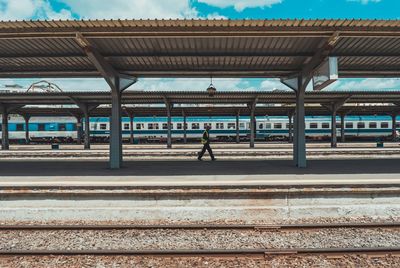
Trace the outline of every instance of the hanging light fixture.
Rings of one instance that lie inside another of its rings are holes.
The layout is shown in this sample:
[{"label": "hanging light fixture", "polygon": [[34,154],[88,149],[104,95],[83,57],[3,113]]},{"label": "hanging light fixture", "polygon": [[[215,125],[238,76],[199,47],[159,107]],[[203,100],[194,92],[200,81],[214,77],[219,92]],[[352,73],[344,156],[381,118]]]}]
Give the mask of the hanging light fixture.
[{"label": "hanging light fixture", "polygon": [[207,89],[207,92],[210,97],[213,97],[215,95],[216,91],[216,89],[212,82],[212,75],[210,78],[211,82]]}]

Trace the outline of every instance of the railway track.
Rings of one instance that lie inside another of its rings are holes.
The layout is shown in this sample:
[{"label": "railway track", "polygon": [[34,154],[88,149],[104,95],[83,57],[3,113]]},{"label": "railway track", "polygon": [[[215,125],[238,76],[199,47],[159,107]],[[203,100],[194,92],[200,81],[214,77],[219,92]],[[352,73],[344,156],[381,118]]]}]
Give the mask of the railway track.
[{"label": "railway track", "polygon": [[393,255],[400,256],[400,247],[380,247],[375,248],[297,248],[275,249],[240,249],[236,250],[232,249],[227,250],[223,249],[184,250],[0,250],[0,256],[36,256],[53,255],[57,256],[88,255],[114,256],[118,255],[141,256],[166,257],[197,257],[201,256],[208,257],[237,257],[242,256],[259,258],[274,255],[332,255],[336,256],[345,255],[372,255],[376,257],[388,255]]},{"label": "railway track", "polygon": [[[392,256],[400,256],[400,247],[377,247],[369,248],[358,247],[354,248],[265,248],[243,249],[209,249],[149,250],[110,249],[60,250],[16,250],[12,249],[0,250],[0,256],[45,256],[49,255],[58,256],[88,255],[103,256],[139,256],[162,257],[236,257],[265,258],[269,256],[284,255],[325,255],[337,257],[348,255],[365,255],[377,257]],[[179,229],[190,230],[229,230],[229,229],[273,231],[288,231],[330,229],[351,228],[400,228],[400,222],[394,222],[390,223],[346,223],[324,224],[295,224],[273,225],[251,225],[247,224],[241,225],[218,224],[180,225],[0,225],[0,231],[15,231],[80,230],[121,230],[136,229],[140,230],[153,229],[168,229],[175,230]]]},{"label": "railway track", "polygon": [[0,231],[3,230],[113,230],[136,229],[183,229],[187,230],[204,229],[222,230],[223,229],[244,229],[251,230],[249,229],[276,230],[296,230],[328,229],[353,228],[400,228],[400,222],[392,222],[390,223],[341,223],[319,224],[293,224],[271,225],[243,224],[191,224],[185,225],[181,224],[173,225],[99,225],[46,225],[0,225]]}]

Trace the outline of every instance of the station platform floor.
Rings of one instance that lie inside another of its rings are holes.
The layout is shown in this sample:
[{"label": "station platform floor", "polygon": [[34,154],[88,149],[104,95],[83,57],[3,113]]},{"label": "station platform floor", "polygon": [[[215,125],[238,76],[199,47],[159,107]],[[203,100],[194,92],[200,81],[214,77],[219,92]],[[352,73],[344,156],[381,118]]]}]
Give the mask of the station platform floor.
[{"label": "station platform floor", "polygon": [[30,160],[0,159],[0,187],[69,186],[99,186],[106,187],[135,186],[200,186],[271,185],[394,185],[400,185],[400,158],[392,158],[388,159],[309,160],[307,168],[297,169],[290,160],[218,160],[214,162],[206,160],[201,162],[193,159],[183,160],[145,160],[125,161],[123,168],[116,170],[109,170],[107,161],[101,160],[81,160],[77,159],[63,160]]}]

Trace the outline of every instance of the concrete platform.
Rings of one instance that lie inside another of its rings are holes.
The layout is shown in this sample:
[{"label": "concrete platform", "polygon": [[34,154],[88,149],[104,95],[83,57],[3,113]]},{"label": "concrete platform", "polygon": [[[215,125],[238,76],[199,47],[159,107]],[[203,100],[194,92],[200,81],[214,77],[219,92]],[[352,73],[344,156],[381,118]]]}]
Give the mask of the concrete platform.
[{"label": "concrete platform", "polygon": [[11,186],[143,186],[192,186],[241,185],[372,185],[400,185],[400,159],[364,159],[362,160],[312,160],[308,162],[308,167],[304,169],[294,167],[292,161],[284,160],[226,160],[213,162],[209,161],[198,162],[193,160],[146,161],[126,161],[123,168],[119,170],[108,170],[106,161],[60,160],[49,161],[37,160],[0,160],[0,187]]}]

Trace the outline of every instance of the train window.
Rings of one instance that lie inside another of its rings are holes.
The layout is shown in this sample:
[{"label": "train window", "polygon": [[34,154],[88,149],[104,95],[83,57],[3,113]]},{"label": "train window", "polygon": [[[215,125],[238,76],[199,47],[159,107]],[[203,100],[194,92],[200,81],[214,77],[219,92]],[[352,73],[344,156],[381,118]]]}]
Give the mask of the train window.
[{"label": "train window", "polygon": [[183,128],[183,124],[181,123],[177,123],[177,129],[182,129]]},{"label": "train window", "polygon": [[358,122],[357,124],[357,128],[360,129],[366,128],[365,127],[365,123],[363,122]]},{"label": "train window", "polygon": [[341,123],[336,123],[336,128],[339,129],[341,128]]},{"label": "train window", "polygon": [[318,123],[310,123],[310,129],[317,129],[318,127]]},{"label": "train window", "polygon": [[400,128],[400,122],[399,122],[397,123],[396,124],[396,128]]},{"label": "train window", "polygon": [[353,123],[352,122],[349,122],[345,123],[345,128],[350,129],[354,128],[353,127]]},{"label": "train window", "polygon": [[293,124],[286,123],[286,129],[289,129],[290,128],[290,124],[293,128]]},{"label": "train window", "polygon": [[2,131],[2,125],[0,123],[0,131]]},{"label": "train window", "polygon": [[244,129],[245,127],[245,123],[241,123],[239,124],[240,128],[240,129]]},{"label": "train window", "polygon": [[168,124],[167,123],[163,123],[162,126],[163,131],[164,130],[168,129]]},{"label": "train window", "polygon": [[259,129],[263,129],[263,124],[261,122],[258,127]]},{"label": "train window", "polygon": [[224,123],[216,123],[216,129],[224,129]]},{"label": "train window", "polygon": [[373,129],[377,128],[377,123],[375,122],[369,122],[369,128],[371,129]]},{"label": "train window", "polygon": [[265,126],[266,129],[271,129],[271,123],[266,123]]},{"label": "train window", "polygon": [[38,131],[45,131],[45,124],[43,123],[39,123],[38,126]]},{"label": "train window", "polygon": [[204,125],[204,129],[208,126],[212,127],[211,126],[211,123],[204,123],[203,127]]},{"label": "train window", "polygon": [[329,129],[330,128],[330,124],[325,122],[324,124],[324,121],[321,125],[322,128],[325,129]]},{"label": "train window", "polygon": [[99,125],[101,131],[102,130],[107,130],[107,124],[103,123]]},{"label": "train window", "polygon": [[274,123],[274,129],[282,129],[282,124],[280,123]]},{"label": "train window", "polygon": [[[200,129],[200,124],[198,123],[192,123],[191,127],[193,128],[191,129]],[[206,124],[203,125],[206,126]]]},{"label": "train window", "polygon": [[227,127],[229,128],[227,129],[235,129],[236,125],[236,123],[228,123]]},{"label": "train window", "polygon": [[389,128],[389,123],[387,122],[381,122],[381,128],[383,129],[385,129]]},{"label": "train window", "polygon": [[16,124],[16,131],[23,131],[24,129],[24,125],[22,124]]},{"label": "train window", "polygon": [[139,130],[144,129],[144,124],[142,123],[137,123],[136,125],[136,129]]},{"label": "train window", "polygon": [[158,130],[159,128],[159,124],[157,123],[149,123],[148,125],[148,129],[152,129],[150,130],[154,129]]},{"label": "train window", "polygon": [[[70,124],[70,125],[72,129],[72,131],[76,131],[77,129],[77,124],[73,123],[74,124]],[[96,126],[96,124],[93,125]]]},{"label": "train window", "polygon": [[130,124],[128,123],[124,123],[123,127],[125,131],[126,130],[129,130],[130,128]]},{"label": "train window", "polygon": [[58,124],[58,131],[66,131],[66,124],[65,123],[62,123]]}]

